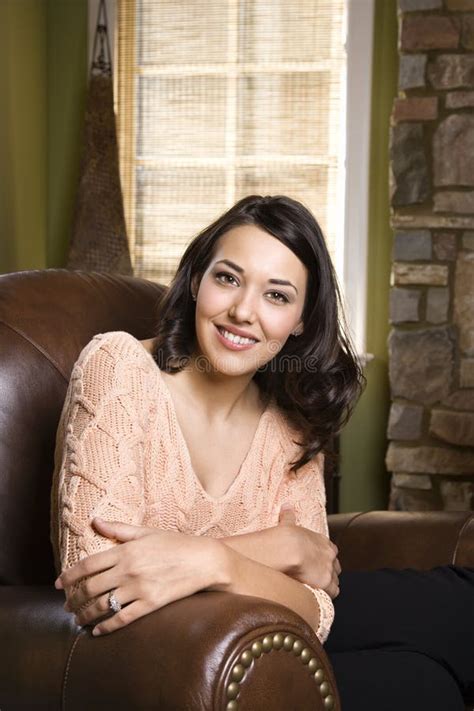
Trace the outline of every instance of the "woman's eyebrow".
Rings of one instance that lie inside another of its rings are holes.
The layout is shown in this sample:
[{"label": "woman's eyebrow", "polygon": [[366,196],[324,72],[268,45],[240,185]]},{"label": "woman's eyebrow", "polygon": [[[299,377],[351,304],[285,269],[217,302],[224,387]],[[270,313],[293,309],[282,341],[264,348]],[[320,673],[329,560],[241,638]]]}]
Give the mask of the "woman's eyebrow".
[{"label": "woman's eyebrow", "polygon": [[[244,274],[244,269],[236,264],[230,260],[226,259],[221,259],[223,260],[218,260],[215,264],[223,263],[230,267],[239,273]],[[297,288],[290,281],[279,279],[269,279],[268,283],[280,285],[285,286],[290,286],[298,293]]]}]

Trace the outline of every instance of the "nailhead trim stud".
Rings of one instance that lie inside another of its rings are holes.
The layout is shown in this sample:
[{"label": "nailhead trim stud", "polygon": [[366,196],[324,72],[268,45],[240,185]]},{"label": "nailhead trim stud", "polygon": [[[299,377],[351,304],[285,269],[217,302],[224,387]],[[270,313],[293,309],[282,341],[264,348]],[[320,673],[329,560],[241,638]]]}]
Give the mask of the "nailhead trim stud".
[{"label": "nailhead trim stud", "polygon": [[304,642],[300,639],[291,634],[277,633],[273,635],[267,635],[261,639],[255,641],[241,653],[238,661],[233,667],[231,673],[231,680],[226,687],[226,696],[228,700],[225,711],[239,711],[238,696],[240,689],[240,684],[244,678],[247,670],[251,665],[253,661],[258,659],[263,655],[272,651],[281,649],[298,657],[303,665],[307,666],[317,686],[324,704],[324,708],[330,711],[334,708],[335,700],[330,682],[326,678],[318,660],[310,648],[304,646]]}]

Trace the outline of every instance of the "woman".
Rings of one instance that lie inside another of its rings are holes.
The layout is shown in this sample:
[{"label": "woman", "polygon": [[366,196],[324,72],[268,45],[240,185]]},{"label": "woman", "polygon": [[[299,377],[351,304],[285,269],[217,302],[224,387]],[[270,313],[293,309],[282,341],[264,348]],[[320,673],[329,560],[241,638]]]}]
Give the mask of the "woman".
[{"label": "woman", "polygon": [[[57,566],[78,624],[93,624],[113,608],[122,610],[94,627],[93,634],[110,632],[170,602],[203,589],[217,589],[260,596],[287,605],[300,614],[324,641],[329,633],[340,570],[336,548],[328,539],[321,449],[344,422],[361,383],[360,370],[338,323],[338,293],[332,266],[319,226],[306,208],[289,198],[252,196],[242,200],[198,236],[187,249],[161,306],[157,337],[141,343],[124,332],[97,335],[86,347],[74,367],[58,432],[52,522]],[[285,503],[293,514],[280,511]]]},{"label": "woman", "polygon": [[[52,537],[58,571],[63,570],[55,585],[65,589],[68,609],[75,613],[77,624],[93,626],[93,635],[109,633],[171,602],[201,590],[221,590],[263,597],[286,605],[301,615],[324,643],[332,625],[341,571],[335,546],[328,539],[323,476],[323,449],[344,424],[364,381],[339,317],[339,295],[331,263],[319,226],[305,207],[289,198],[249,196],[238,203],[192,241],[181,260],[175,277],[160,306],[157,336],[142,343],[123,331],[97,335],[83,350],[73,370],[58,432],[53,496]],[[393,678],[393,666],[381,664],[379,695],[370,706],[364,693],[357,702],[351,677],[354,661],[340,654],[351,647],[351,618],[341,633],[335,624],[334,657],[343,702],[351,698],[352,708],[387,708],[384,673]],[[374,629],[360,645],[372,645]]]}]

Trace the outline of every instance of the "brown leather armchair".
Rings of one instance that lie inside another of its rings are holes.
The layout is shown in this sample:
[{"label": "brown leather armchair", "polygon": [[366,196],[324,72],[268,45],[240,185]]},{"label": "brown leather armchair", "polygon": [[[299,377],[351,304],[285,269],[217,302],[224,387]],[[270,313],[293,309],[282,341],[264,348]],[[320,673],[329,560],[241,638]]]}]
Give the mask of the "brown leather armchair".
[{"label": "brown leather armchair", "polygon": [[[162,711],[232,711],[341,709],[336,684],[328,658],[311,628],[296,614],[285,607],[257,598],[221,593],[201,593],[173,603],[112,634],[93,639],[89,630],[76,626],[71,615],[63,610],[64,594],[53,587],[55,573],[49,535],[50,491],[56,430],[72,366],[83,346],[97,333],[124,329],[141,339],[153,336],[155,303],[163,287],[135,278],[49,269],[0,276],[0,655],[0,711],[15,709],[155,709]],[[468,513],[372,513],[330,515],[331,535],[339,547],[341,565],[347,569],[367,569],[387,566],[428,568],[448,562],[474,566],[474,517]]]}]

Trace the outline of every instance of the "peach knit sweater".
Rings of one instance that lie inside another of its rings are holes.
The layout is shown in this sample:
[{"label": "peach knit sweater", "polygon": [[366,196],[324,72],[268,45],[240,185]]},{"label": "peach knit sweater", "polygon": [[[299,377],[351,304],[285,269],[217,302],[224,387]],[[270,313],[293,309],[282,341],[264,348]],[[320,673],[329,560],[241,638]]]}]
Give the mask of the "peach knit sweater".
[{"label": "peach knit sweater", "polygon": [[[187,534],[221,537],[261,530],[277,524],[282,503],[290,502],[294,507],[298,524],[328,536],[321,456],[311,460],[294,475],[287,464],[294,460],[299,448],[293,441],[297,436],[275,404],[271,402],[262,415],[249,450],[231,486],[223,496],[215,498],[206,493],[193,470],[188,449],[179,425],[170,392],[153,358],[134,337],[123,331],[96,335],[82,351],[73,369],[58,429],[52,495],[52,540],[58,572],[72,566],[79,560],[117,544],[95,532],[90,523],[95,516],[136,525],[180,531]],[[323,643],[328,635],[334,614],[332,601],[325,591],[307,586],[313,593],[320,607],[320,620],[317,635]]]}]

